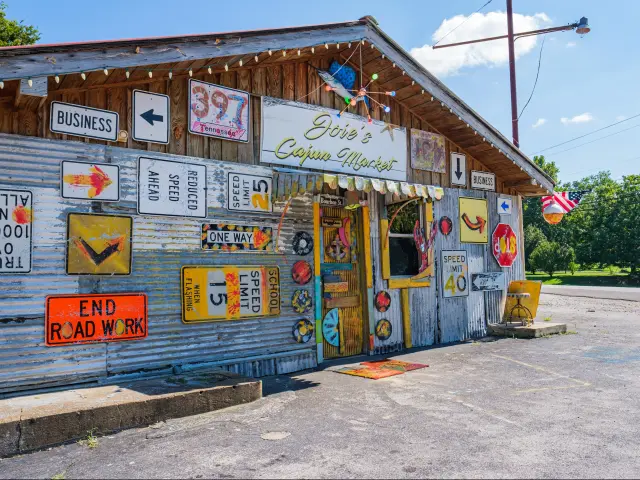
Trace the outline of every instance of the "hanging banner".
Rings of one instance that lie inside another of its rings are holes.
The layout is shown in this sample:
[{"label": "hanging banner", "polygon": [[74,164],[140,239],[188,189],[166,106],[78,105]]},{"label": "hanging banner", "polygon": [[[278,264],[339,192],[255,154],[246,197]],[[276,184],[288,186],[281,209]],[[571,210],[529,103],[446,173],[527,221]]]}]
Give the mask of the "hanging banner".
[{"label": "hanging banner", "polygon": [[227,186],[227,206],[228,210],[238,211],[261,212],[272,212],[272,177],[254,175],[248,174],[229,172]]},{"label": "hanging banner", "polygon": [[32,245],[32,191],[0,189],[0,273],[29,273],[31,269]]},{"label": "hanging banner", "polygon": [[196,134],[243,142],[248,142],[250,111],[249,93],[247,92],[196,80],[190,78],[189,85],[190,96],[189,101],[189,132]]},{"label": "hanging banner", "polygon": [[146,338],[148,334],[147,321],[147,295],[142,293],[116,293],[114,294],[97,294],[89,295],[81,294],[59,295],[47,296],[45,304],[45,345],[50,346],[121,341]]},{"label": "hanging banner", "polygon": [[442,272],[443,298],[449,298],[467,296],[469,295],[468,262],[467,259],[467,252],[462,250],[442,250]]},{"label": "hanging banner", "polygon": [[202,224],[202,232],[201,241],[203,250],[207,250],[227,252],[246,252],[273,251],[272,234],[272,228],[255,226],[224,224]]},{"label": "hanging banner", "polygon": [[262,96],[262,133],[261,162],[333,172],[358,175],[398,181],[407,181],[407,141],[405,129],[376,120],[369,122],[365,118],[345,112],[338,117],[339,111],[322,107]]},{"label": "hanging banner", "polygon": [[439,134],[428,132],[416,129],[411,129],[411,166],[413,169],[431,171],[438,173],[446,173],[445,147],[445,137]]},{"label": "hanging banner", "polygon": [[98,164],[63,160],[61,164],[61,192],[63,198],[102,201],[118,201],[120,196],[119,175],[119,166],[110,164]]},{"label": "hanging banner", "polygon": [[275,266],[209,267],[205,266],[184,266],[181,271],[182,287],[182,319],[184,323],[208,321],[233,320],[250,317],[279,315],[280,311],[280,300],[279,267]]},{"label": "hanging banner", "polygon": [[198,164],[184,163],[143,157],[139,157],[138,170],[138,213],[143,214],[171,216],[180,216],[205,218],[207,214],[206,183],[206,166]]}]

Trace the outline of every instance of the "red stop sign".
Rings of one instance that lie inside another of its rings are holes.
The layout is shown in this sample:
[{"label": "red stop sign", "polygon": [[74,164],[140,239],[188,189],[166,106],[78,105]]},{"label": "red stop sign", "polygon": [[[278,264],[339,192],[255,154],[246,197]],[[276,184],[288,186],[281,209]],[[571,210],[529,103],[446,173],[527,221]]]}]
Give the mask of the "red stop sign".
[{"label": "red stop sign", "polygon": [[499,223],[494,230],[492,237],[492,247],[494,256],[501,267],[511,267],[517,257],[518,249],[518,241],[515,233],[509,224]]}]

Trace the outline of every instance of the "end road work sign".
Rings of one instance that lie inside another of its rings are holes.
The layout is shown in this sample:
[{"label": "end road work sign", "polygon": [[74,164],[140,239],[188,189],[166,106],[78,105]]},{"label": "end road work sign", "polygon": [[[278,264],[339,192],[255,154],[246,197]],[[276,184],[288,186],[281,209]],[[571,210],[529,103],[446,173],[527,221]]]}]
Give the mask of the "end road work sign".
[{"label": "end road work sign", "polygon": [[48,296],[46,300],[45,317],[45,342],[47,346],[109,342],[147,338],[148,333],[147,308],[147,295],[140,293],[117,293],[115,294],[95,294],[91,295],[77,294]]}]

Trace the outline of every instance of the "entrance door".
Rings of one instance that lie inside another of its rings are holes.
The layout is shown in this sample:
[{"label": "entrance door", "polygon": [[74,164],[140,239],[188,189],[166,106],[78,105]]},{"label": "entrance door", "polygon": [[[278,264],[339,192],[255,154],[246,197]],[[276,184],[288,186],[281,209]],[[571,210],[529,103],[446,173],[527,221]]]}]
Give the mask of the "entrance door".
[{"label": "entrance door", "polygon": [[322,236],[321,269],[322,279],[323,351],[325,359],[362,354],[364,347],[364,337],[366,290],[363,286],[363,276],[364,260],[362,256],[362,226],[360,209],[350,210],[343,208],[323,207],[320,220]]}]

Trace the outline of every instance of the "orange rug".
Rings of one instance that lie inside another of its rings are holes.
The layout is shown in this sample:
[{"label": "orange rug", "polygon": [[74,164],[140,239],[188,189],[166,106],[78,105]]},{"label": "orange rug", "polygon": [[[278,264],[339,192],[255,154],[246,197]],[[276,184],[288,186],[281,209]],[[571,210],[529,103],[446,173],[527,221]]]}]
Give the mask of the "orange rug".
[{"label": "orange rug", "polygon": [[426,364],[413,363],[396,360],[385,359],[380,361],[363,362],[359,365],[363,367],[345,367],[341,369],[335,370],[335,372],[350,375],[377,380],[379,379],[402,374],[406,372],[428,367]]}]

